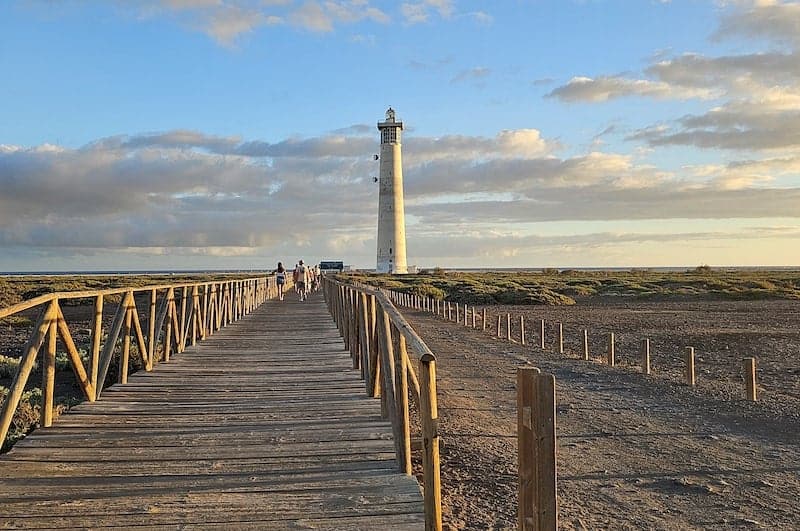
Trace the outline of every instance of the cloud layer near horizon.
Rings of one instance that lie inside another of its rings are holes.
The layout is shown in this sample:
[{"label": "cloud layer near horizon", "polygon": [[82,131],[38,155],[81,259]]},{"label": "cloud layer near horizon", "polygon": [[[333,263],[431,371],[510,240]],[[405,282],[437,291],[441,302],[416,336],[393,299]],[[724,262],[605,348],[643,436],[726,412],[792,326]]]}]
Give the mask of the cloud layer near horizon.
[{"label": "cloud layer near horizon", "polygon": [[[137,249],[158,254],[168,247],[219,255],[251,254],[257,249],[318,249],[322,252],[371,255],[376,221],[377,190],[371,178],[378,170],[371,157],[378,142],[363,124],[316,138],[290,138],[271,143],[183,130],[99,139],[77,150],[49,145],[30,147],[0,145],[0,245],[10,247],[98,249]],[[792,218],[800,217],[800,187],[780,181],[780,175],[798,175],[800,158],[743,160],[719,166],[687,167],[680,174],[664,171],[628,155],[595,151],[573,156],[561,156],[561,146],[532,129],[499,131],[494,137],[459,136],[407,137],[404,145],[405,185],[409,234],[431,252],[452,248],[453,239],[473,232],[475,248],[491,249],[486,236],[496,224],[593,220]],[[524,244],[548,241],[506,234],[500,241]],[[642,234],[627,237],[646,240],[653,237]]]}]

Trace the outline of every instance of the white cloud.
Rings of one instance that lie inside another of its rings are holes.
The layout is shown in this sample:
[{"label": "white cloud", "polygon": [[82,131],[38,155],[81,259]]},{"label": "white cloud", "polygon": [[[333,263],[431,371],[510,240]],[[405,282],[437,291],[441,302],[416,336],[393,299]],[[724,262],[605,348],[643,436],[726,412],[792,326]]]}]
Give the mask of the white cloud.
[{"label": "white cloud", "polygon": [[602,102],[617,98],[634,96],[645,97],[652,97],[660,99],[687,99],[696,98],[707,99],[715,97],[715,92],[702,88],[688,88],[669,84],[664,82],[608,76],[598,77],[599,78],[574,77],[567,84],[554,89],[546,96],[556,98],[568,102]]},{"label": "white cloud", "polygon": [[[407,24],[415,24],[428,22],[433,11],[442,18],[447,19],[452,17],[455,11],[454,2],[451,0],[423,0],[418,2],[405,2],[401,4],[400,9],[402,16]],[[482,13],[485,20],[486,14]]]}]

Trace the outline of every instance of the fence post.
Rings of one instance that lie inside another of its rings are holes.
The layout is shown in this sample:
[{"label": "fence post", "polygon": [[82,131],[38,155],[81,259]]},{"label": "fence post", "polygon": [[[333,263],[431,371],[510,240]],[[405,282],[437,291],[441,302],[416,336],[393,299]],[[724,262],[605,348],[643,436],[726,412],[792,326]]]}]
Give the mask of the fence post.
[{"label": "fence post", "polygon": [[685,355],[686,365],[686,370],[685,374],[686,378],[686,383],[691,386],[696,386],[695,359],[695,352],[694,347],[686,347]]},{"label": "fence post", "polygon": [[642,339],[642,369],[643,373],[648,375],[651,374],[650,355],[650,339]]},{"label": "fence post", "polygon": [[477,317],[476,313],[476,309],[473,305],[472,312],[472,328],[474,329],[478,328],[476,326],[476,317]]},{"label": "fence post", "polygon": [[589,360],[589,349],[588,334],[588,330],[584,328],[583,333],[583,350],[584,360]]},{"label": "fence post", "polygon": [[563,327],[563,323],[559,322],[558,325],[558,345],[559,351],[558,349],[559,354],[563,354],[564,352],[564,340]]},{"label": "fence post", "polygon": [[615,366],[615,336],[614,332],[610,332],[608,338],[608,345],[607,358],[607,362],[609,366]]},{"label": "fence post", "polygon": [[551,375],[544,375],[536,368],[517,368],[518,455],[519,465],[519,495],[518,528],[524,531],[554,531],[557,527],[556,464],[555,411],[555,378]]},{"label": "fence post", "polygon": [[423,446],[423,482],[426,531],[441,531],[442,526],[439,442],[438,424],[439,426],[436,384],[436,373],[435,358],[429,354],[424,354],[420,360],[420,412],[422,428]]},{"label": "fence post", "polygon": [[487,321],[486,308],[484,307],[482,311],[482,329],[485,331],[487,328]]},{"label": "fence post", "polygon": [[498,313],[497,320],[497,327],[496,332],[497,338],[501,338],[501,317]]},{"label": "fence post", "polygon": [[743,368],[745,383],[747,400],[752,401],[757,401],[756,369],[756,359],[753,357],[743,358]]},{"label": "fence post", "polygon": [[507,313],[506,323],[507,333],[507,340],[510,341],[512,340],[511,333],[511,317],[510,313]]},{"label": "fence post", "polygon": [[525,337],[525,331],[524,316],[520,314],[520,341],[523,346],[526,344]]},{"label": "fence post", "polygon": [[540,345],[542,350],[546,350],[545,329],[545,320],[541,318],[540,323]]}]

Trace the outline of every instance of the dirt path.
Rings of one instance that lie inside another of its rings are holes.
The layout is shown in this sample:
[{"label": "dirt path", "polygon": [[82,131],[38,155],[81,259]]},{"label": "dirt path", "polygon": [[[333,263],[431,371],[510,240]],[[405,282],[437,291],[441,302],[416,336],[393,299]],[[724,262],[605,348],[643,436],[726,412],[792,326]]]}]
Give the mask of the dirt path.
[{"label": "dirt path", "polygon": [[793,529],[800,525],[800,427],[796,421],[740,400],[726,399],[661,378],[644,376],[629,369],[561,357],[530,346],[517,345],[415,311],[405,315],[437,356],[442,440],[442,471],[445,520],[450,529],[500,529],[516,527],[516,449],[515,368],[529,363],[555,375],[557,383],[558,485],[561,529]]}]

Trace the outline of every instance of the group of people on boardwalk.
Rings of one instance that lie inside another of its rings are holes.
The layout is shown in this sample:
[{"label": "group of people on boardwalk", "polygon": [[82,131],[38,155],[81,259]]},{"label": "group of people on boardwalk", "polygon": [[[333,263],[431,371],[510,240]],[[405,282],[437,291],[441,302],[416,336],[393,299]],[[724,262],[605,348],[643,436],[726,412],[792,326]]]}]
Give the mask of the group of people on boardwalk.
[{"label": "group of people on boardwalk", "polygon": [[[292,272],[293,283],[296,292],[299,296],[300,301],[305,301],[310,293],[319,289],[320,283],[320,269],[319,265],[312,267],[306,265],[301,258]],[[282,263],[283,262],[279,262],[275,271],[276,277],[276,281],[278,288],[279,300],[284,300],[284,288],[286,284],[287,272]]]}]

